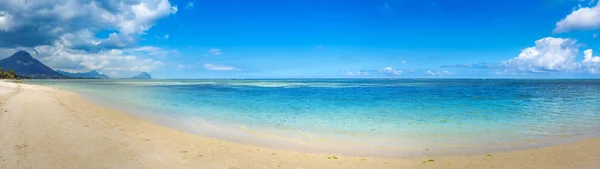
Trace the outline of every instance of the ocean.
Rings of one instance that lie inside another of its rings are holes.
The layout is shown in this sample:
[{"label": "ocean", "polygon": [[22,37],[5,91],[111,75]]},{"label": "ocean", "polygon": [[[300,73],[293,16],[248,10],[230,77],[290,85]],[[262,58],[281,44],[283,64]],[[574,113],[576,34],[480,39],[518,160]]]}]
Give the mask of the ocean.
[{"label": "ocean", "polygon": [[312,152],[353,155],[394,156],[413,156],[435,154],[462,154],[530,148],[562,143],[590,137],[597,137],[600,133],[600,80],[554,79],[290,79],[200,80],[122,80],[26,80],[22,83],[37,84],[75,92],[95,103],[125,111],[158,124],[194,134],[235,142],[278,148]]}]

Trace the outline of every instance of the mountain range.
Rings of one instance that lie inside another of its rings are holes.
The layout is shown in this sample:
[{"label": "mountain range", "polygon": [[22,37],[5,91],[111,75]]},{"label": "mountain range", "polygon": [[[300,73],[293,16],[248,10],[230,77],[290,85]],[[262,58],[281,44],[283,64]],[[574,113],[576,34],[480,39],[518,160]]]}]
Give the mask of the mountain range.
[{"label": "mountain range", "polygon": [[2,68],[6,71],[7,70],[14,70],[18,76],[25,76],[33,78],[50,78],[54,79],[61,78],[68,78],[68,77],[57,72],[50,68],[31,56],[28,52],[24,51],[18,51],[12,55],[7,58],[0,60],[0,68]]},{"label": "mountain range", "polygon": [[[73,78],[80,79],[106,79],[111,78],[94,70],[89,72],[77,73],[72,73],[60,70],[56,71],[45,65],[38,60],[32,57],[30,53],[26,51],[21,50],[8,57],[4,59],[0,60],[0,68],[2,68],[6,71],[10,70],[14,70],[16,74],[20,76],[24,76],[36,79],[69,79]],[[151,75],[146,72],[143,72],[138,75],[131,78],[133,79],[152,79]]]}]

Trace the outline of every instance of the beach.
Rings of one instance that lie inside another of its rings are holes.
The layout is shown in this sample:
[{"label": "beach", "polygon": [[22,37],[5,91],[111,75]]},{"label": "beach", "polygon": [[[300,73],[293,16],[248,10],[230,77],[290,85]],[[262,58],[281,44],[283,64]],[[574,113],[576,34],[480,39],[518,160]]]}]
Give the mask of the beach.
[{"label": "beach", "polygon": [[319,152],[310,153],[262,147],[225,141],[182,132],[149,122],[125,112],[95,104],[84,99],[76,93],[35,85],[19,84],[3,80],[0,84],[0,102],[2,109],[0,113],[0,168],[452,168],[600,168],[600,138],[586,139],[548,147],[460,156],[433,156],[402,158],[359,156],[346,156]]}]

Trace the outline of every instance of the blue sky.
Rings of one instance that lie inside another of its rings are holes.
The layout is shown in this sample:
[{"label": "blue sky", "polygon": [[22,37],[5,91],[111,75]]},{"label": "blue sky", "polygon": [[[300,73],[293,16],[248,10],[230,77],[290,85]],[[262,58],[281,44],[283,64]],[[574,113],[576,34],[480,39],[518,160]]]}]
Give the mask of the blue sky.
[{"label": "blue sky", "polygon": [[[98,70],[113,76],[128,76],[144,70],[160,78],[239,78],[262,77],[599,77],[600,62],[593,62],[600,46],[597,36],[600,26],[600,9],[595,1],[583,0],[480,1],[474,0],[443,0],[307,1],[291,1],[197,0],[193,1],[141,0],[132,4],[133,12],[127,12],[128,8],[115,8],[114,16],[127,16],[132,13],[135,19],[124,20],[111,26],[101,27],[91,25],[69,30],[78,34],[87,30],[92,37],[79,35],[102,43],[83,43],[78,46],[71,42],[61,42],[70,32],[59,34],[47,44],[23,44],[6,45],[7,50],[14,48],[35,50],[41,60],[56,69],[72,71]],[[157,12],[142,16],[136,10],[140,3]],[[116,62],[127,62],[126,56],[134,56],[142,65],[128,64],[112,65]],[[44,55],[44,45],[50,46],[52,53],[63,50],[65,54],[54,54]],[[73,63],[65,64],[60,61],[66,58],[74,59]],[[584,51],[589,49],[591,58],[585,61]],[[2,28],[2,10],[0,7],[0,36]],[[528,48],[534,51],[519,57]],[[11,11],[5,9],[5,16],[11,16]],[[12,31],[18,33],[18,27],[12,25]],[[96,7],[110,12],[112,8]],[[113,60],[90,59],[105,57]]]}]

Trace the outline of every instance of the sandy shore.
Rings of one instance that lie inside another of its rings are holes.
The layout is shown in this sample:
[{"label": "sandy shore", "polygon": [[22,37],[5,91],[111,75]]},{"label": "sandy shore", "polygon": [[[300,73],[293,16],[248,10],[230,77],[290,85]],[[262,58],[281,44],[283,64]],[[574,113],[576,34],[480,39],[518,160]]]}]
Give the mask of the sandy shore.
[{"label": "sandy shore", "polygon": [[600,168],[600,138],[590,139],[562,145],[535,149],[464,156],[408,158],[348,157],[332,154],[311,154],[239,144],[185,133],[157,125],[116,110],[96,105],[84,100],[74,93],[40,86],[19,84],[10,82],[0,81],[0,154],[0,168],[213,168],[478,168]]}]

